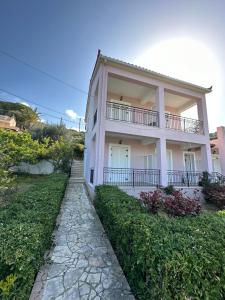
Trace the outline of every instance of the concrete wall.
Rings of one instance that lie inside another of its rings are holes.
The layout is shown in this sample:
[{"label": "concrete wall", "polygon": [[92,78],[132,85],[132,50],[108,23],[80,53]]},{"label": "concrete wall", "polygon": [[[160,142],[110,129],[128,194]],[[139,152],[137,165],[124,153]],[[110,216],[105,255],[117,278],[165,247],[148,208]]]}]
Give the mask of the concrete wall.
[{"label": "concrete wall", "polygon": [[14,172],[21,172],[25,173],[41,175],[45,175],[50,174],[54,172],[54,166],[52,162],[50,161],[44,160],[42,160],[35,164],[31,164],[23,162],[21,163],[17,166],[12,167],[11,170]]}]

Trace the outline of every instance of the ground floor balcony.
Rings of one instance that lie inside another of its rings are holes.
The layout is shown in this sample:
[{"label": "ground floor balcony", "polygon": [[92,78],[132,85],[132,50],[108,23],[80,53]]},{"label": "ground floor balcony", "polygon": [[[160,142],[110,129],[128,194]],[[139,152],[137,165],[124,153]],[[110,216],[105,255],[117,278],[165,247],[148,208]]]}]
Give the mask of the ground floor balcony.
[{"label": "ground floor balcony", "polygon": [[[143,169],[121,168],[113,168],[105,167],[103,171],[103,184],[120,186],[125,187],[160,187],[160,170],[156,169]],[[172,185],[176,187],[196,187],[201,186],[203,176],[203,172],[197,171],[170,170],[166,172],[167,174],[167,179],[168,185]],[[221,183],[225,183],[225,176],[217,172],[213,172],[209,174],[210,182],[214,183],[217,182]]]}]

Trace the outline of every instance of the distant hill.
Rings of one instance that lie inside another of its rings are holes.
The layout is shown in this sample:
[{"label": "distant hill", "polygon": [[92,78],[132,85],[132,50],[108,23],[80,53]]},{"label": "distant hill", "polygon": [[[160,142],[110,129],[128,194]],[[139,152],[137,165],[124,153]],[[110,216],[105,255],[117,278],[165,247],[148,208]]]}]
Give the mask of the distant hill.
[{"label": "distant hill", "polygon": [[30,107],[20,103],[11,102],[7,101],[0,101],[0,115],[14,116],[16,120],[17,126],[21,129],[27,129],[31,127],[34,124],[40,121],[39,116],[37,109],[33,109]]}]

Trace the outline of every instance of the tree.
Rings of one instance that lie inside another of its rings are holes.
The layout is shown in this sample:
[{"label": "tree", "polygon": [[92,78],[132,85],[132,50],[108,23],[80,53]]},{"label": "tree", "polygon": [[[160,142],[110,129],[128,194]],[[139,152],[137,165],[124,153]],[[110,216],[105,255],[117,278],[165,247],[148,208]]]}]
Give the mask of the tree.
[{"label": "tree", "polygon": [[15,116],[16,122],[17,122],[17,126],[22,129],[27,129],[29,128],[35,124],[40,121],[39,114],[36,108],[34,109],[25,105],[18,103],[4,101],[0,101],[0,114],[2,115]]}]

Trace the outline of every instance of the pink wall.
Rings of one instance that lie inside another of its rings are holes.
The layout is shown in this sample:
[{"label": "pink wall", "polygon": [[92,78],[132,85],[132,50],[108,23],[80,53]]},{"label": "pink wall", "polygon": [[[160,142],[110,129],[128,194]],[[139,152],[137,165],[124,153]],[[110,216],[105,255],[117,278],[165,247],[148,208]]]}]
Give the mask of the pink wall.
[{"label": "pink wall", "polygon": [[[130,168],[144,168],[144,156],[151,154],[156,154],[156,147],[155,143],[147,145],[142,145],[141,140],[125,138],[121,137],[121,138],[117,137],[107,136],[105,140],[105,144],[104,167],[108,167],[109,148],[109,144],[118,144],[122,140],[122,145],[130,145],[131,156],[130,161],[131,161]],[[183,152],[186,151],[178,144],[173,144],[167,143],[167,149],[172,150],[172,154],[173,168],[175,170],[184,170]],[[201,166],[201,153],[199,149],[198,151],[194,151],[196,160],[196,170],[201,171],[202,167]],[[156,157],[155,159],[155,165],[156,163]],[[157,168],[156,164],[154,168]]]}]

